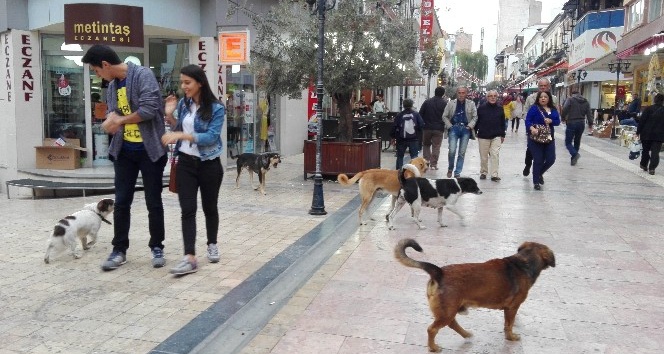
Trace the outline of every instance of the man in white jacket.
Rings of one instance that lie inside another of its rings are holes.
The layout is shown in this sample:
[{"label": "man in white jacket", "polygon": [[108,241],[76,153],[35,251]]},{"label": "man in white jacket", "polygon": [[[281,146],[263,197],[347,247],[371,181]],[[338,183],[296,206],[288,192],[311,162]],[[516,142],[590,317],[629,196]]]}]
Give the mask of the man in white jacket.
[{"label": "man in white jacket", "polygon": [[463,167],[466,149],[473,130],[477,121],[477,111],[474,101],[466,99],[468,91],[467,87],[461,86],[457,88],[457,97],[449,102],[446,107],[443,114],[443,120],[448,133],[449,144],[448,149],[448,166],[447,177],[460,177]]}]

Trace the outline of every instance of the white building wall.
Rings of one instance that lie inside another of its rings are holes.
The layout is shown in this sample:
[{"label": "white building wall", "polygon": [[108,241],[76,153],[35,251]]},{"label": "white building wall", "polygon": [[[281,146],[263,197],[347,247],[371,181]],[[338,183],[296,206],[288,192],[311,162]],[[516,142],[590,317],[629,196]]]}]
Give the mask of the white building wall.
[{"label": "white building wall", "polygon": [[[308,123],[306,111],[307,112],[308,99],[294,100],[290,100],[284,96],[278,99],[277,109],[279,113],[282,135],[280,152],[282,156],[289,156],[303,153],[304,142],[307,138],[307,127]],[[308,96],[308,90],[302,90],[302,97],[305,98]]]},{"label": "white building wall", "polygon": [[499,0],[498,26],[498,30],[496,42],[496,52],[499,53],[508,46],[513,44],[514,38],[521,30],[529,25],[530,4],[531,0]]}]

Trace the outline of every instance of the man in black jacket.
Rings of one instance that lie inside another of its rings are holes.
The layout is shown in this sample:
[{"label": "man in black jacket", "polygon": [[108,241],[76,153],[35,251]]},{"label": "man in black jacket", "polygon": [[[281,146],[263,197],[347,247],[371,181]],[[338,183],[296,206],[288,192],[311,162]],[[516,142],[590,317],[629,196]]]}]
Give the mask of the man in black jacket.
[{"label": "man in black jacket", "polygon": [[589,103],[584,97],[580,95],[578,90],[574,90],[571,97],[566,101],[562,111],[562,120],[566,123],[565,138],[565,145],[571,156],[571,165],[574,166],[580,157],[579,151],[581,139],[584,131],[586,122],[592,122],[593,117],[591,112]]},{"label": "man in black jacket", "polygon": [[445,126],[442,118],[447,102],[443,97],[446,90],[442,87],[435,88],[435,96],[424,101],[419,111],[419,113],[425,124],[423,128],[423,157],[430,162],[430,167],[433,171],[438,169],[437,165],[444,134]]},{"label": "man in black jacket", "polygon": [[664,94],[658,93],[654,98],[653,105],[645,109],[642,114],[641,120],[637,129],[637,133],[642,143],[643,149],[640,166],[644,171],[648,171],[650,175],[654,175],[660,159],[659,156],[664,138]]},{"label": "man in black jacket", "polygon": [[504,128],[505,116],[503,108],[497,104],[498,94],[496,90],[489,90],[486,96],[487,102],[481,105],[477,110],[478,119],[475,128],[477,135],[481,163],[480,168],[480,179],[485,179],[489,171],[488,164],[489,156],[491,159],[491,180],[497,182],[501,180],[498,173],[499,165],[499,152],[505,137],[505,132]]}]

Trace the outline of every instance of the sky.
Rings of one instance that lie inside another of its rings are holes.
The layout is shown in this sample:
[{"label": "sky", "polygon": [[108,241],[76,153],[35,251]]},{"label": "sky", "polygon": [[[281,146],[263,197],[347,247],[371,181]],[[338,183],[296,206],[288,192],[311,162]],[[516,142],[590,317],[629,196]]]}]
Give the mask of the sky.
[{"label": "sky", "polygon": [[[487,56],[489,60],[488,77],[490,82],[493,77],[495,66],[493,59],[496,53],[496,36],[498,17],[498,0],[434,0],[434,6],[437,10],[442,29],[449,33],[455,33],[459,28],[463,28],[466,33],[473,34],[473,51],[478,51],[480,46],[481,32],[482,27],[484,27],[484,52]],[[566,0],[540,0],[542,3],[542,22],[547,23],[554,19],[557,14],[561,11],[562,7]]]}]

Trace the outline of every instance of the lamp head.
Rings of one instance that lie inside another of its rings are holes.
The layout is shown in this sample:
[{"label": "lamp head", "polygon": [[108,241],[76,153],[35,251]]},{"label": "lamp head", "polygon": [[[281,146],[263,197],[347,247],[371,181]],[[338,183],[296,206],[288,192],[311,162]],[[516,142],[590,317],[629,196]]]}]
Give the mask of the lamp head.
[{"label": "lamp head", "polygon": [[608,67],[610,72],[615,72],[614,67],[615,67],[615,63],[611,62],[609,64],[608,62]]}]

